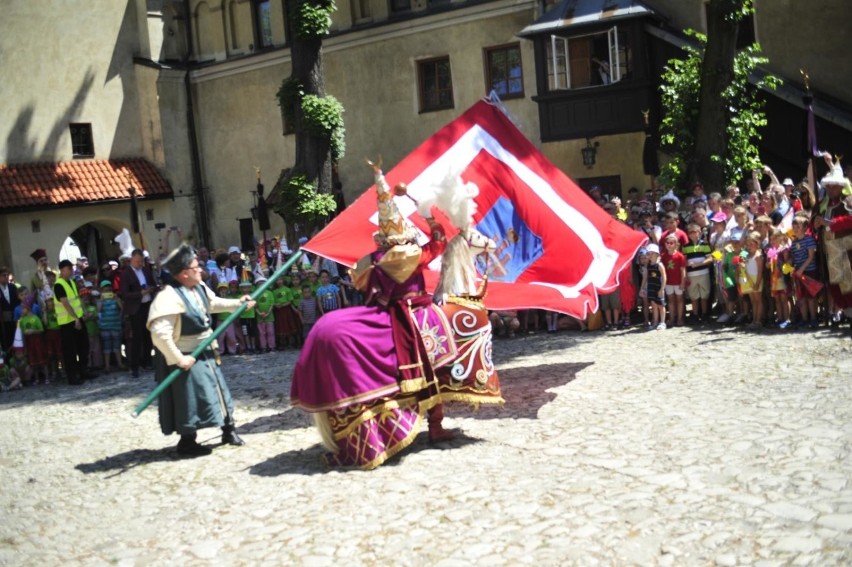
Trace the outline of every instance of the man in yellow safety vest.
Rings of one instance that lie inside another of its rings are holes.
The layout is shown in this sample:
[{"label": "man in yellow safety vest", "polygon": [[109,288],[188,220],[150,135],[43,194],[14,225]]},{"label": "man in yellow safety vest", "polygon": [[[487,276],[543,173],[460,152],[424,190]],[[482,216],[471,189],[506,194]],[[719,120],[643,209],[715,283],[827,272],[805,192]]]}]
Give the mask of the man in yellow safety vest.
[{"label": "man in yellow safety vest", "polygon": [[88,373],[88,358],[89,346],[88,335],[82,319],[83,315],[83,310],[77,286],[72,279],[74,266],[72,262],[66,259],[59,262],[59,276],[54,287],[56,312],[62,344],[63,368],[69,385],[81,385],[87,378],[92,377]]}]

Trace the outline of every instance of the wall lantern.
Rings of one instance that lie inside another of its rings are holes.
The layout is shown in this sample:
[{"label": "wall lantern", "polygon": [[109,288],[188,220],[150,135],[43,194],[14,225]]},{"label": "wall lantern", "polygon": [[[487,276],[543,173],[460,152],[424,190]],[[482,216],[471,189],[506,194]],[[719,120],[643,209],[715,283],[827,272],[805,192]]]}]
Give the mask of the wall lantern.
[{"label": "wall lantern", "polygon": [[581,149],[583,163],[587,168],[592,169],[596,162],[596,153],[599,146],[599,142],[595,141],[593,144],[589,137],[587,139],[587,145]]}]

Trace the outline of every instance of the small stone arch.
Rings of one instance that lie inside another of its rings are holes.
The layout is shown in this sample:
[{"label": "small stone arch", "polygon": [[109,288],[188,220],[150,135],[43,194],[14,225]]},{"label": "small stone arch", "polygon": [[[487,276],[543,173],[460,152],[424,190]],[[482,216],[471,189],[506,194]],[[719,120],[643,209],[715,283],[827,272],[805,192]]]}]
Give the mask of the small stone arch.
[{"label": "small stone arch", "polygon": [[222,2],[208,2],[203,0],[195,6],[193,13],[196,49],[195,54],[198,60],[213,58],[222,55],[226,52],[222,13],[223,7]]},{"label": "small stone arch", "polygon": [[118,258],[122,252],[114,238],[125,228],[129,228],[128,224],[109,217],[100,217],[102,218],[91,219],[72,230],[68,235],[77,245],[81,253],[87,257],[91,266],[99,267],[109,260]]}]

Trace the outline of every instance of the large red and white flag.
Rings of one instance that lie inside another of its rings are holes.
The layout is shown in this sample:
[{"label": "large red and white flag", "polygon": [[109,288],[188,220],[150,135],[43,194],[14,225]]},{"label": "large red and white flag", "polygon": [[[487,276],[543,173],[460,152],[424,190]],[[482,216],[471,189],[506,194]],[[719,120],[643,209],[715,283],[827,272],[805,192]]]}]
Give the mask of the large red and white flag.
[{"label": "large red and white flag", "polygon": [[[582,318],[598,307],[597,293],[615,290],[622,269],[629,264],[647,237],[609,216],[569,178],[538,151],[497,106],[480,100],[462,115],[434,134],[385,175],[391,188],[401,182],[407,183],[412,196],[441,181],[450,172],[461,171],[463,180],[478,185],[476,229],[495,240],[502,269],[489,275],[488,294],[484,302],[489,309],[500,310],[538,308],[561,312]],[[372,186],[302,248],[350,267],[375,248],[372,233],[377,230],[376,193]],[[428,226],[416,213],[411,199],[396,197],[397,206],[423,231]],[[436,283],[438,273],[427,274],[427,282]],[[454,233],[449,224],[444,222],[450,238]]]}]

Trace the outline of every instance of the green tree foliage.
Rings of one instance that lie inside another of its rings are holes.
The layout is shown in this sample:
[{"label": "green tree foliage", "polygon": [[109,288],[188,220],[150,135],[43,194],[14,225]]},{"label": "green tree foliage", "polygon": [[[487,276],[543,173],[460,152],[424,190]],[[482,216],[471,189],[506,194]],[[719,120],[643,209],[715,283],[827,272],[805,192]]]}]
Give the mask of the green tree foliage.
[{"label": "green tree foliage", "polygon": [[[660,128],[661,148],[672,157],[671,161],[661,168],[660,182],[667,187],[682,187],[692,180],[687,178],[698,158],[695,152],[701,84],[701,71],[707,37],[693,30],[687,30],[687,34],[697,41],[697,46],[687,46],[685,59],[670,59],[663,73],[661,91],[664,114]],[[760,139],[760,129],[767,124],[763,109],[765,104],[759,89],[775,89],[782,81],[773,75],[756,75],[757,66],[768,63],[768,59],[762,56],[759,44],[754,44],[736,53],[734,60],[734,79],[718,96],[725,101],[726,122],[718,127],[723,127],[727,138],[726,150],[723,155],[710,155],[709,160],[723,164],[725,178],[731,183],[748,175],[753,168],[760,165],[757,143]],[[748,82],[750,75],[756,78],[752,85]]]},{"label": "green tree foliage", "polygon": [[333,1],[326,2],[304,2],[300,4],[295,12],[293,28],[296,38],[304,40],[311,40],[326,35],[329,31],[332,23],[331,14],[337,9]]},{"label": "green tree foliage", "polygon": [[303,174],[289,174],[282,174],[283,182],[280,205],[277,209],[287,224],[291,226],[296,224],[309,227],[319,223],[335,211],[336,205],[334,198],[330,193],[318,192],[316,184],[312,182]]}]

